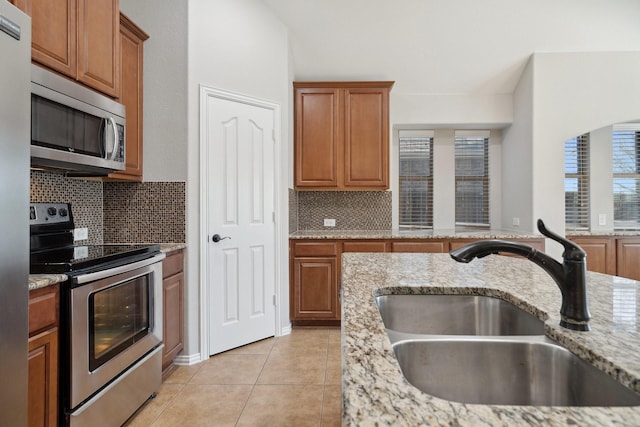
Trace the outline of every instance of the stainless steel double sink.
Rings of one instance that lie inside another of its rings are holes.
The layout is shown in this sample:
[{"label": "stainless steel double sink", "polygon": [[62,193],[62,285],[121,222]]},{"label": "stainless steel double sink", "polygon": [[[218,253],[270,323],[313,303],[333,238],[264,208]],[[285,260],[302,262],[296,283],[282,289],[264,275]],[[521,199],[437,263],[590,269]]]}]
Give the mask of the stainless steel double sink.
[{"label": "stainless steel double sink", "polygon": [[510,303],[493,297],[470,295],[383,295],[376,297],[376,302],[402,372],[406,379],[421,391],[440,398],[463,403],[502,405],[576,406],[640,406],[640,396],[614,379],[545,336],[543,321]]}]

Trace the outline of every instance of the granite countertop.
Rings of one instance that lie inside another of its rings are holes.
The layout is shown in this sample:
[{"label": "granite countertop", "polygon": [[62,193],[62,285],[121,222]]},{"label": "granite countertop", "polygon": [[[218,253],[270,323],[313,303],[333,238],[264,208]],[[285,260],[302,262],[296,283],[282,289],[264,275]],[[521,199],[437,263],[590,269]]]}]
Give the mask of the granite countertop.
[{"label": "granite countertop", "polygon": [[460,239],[479,239],[542,238],[544,237],[538,234],[494,229],[480,230],[454,230],[450,229],[430,230],[402,230],[398,229],[376,230],[342,230],[324,229],[322,230],[313,230],[297,231],[290,234],[290,239],[451,239],[455,238]]},{"label": "granite countertop", "polygon": [[568,230],[566,233],[567,236],[580,237],[640,237],[640,230],[630,231],[632,230],[624,231],[572,231]]},{"label": "granite countertop", "polygon": [[[69,277],[64,274],[29,274],[28,290],[33,290],[49,286],[66,281]],[[186,243],[160,243],[160,252],[167,253],[186,248]]]},{"label": "granite countertop", "polygon": [[559,289],[549,275],[530,261],[513,257],[491,256],[475,260],[468,264],[457,263],[446,254],[368,253],[343,253],[342,275],[343,426],[374,425],[492,426],[501,425],[637,425],[640,421],[640,407],[546,407],[464,404],[436,398],[419,390],[407,382],[401,372],[374,300],[374,295],[395,293],[414,294],[426,293],[477,294],[498,297],[513,303],[542,319],[546,319],[545,328],[547,336],[636,391],[640,393],[640,309],[640,282],[597,273],[587,273],[592,332],[571,331],[559,326],[561,297]]}]

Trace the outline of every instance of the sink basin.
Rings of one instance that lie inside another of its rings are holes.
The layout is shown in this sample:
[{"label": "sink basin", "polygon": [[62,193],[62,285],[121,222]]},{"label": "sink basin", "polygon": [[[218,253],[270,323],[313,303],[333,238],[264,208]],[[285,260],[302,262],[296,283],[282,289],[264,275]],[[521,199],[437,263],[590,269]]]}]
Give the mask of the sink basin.
[{"label": "sink basin", "polygon": [[446,335],[541,335],[545,334],[543,321],[510,303],[496,298],[471,295],[385,295],[376,297],[376,302],[386,328],[397,332],[413,334]]},{"label": "sink basin", "polygon": [[527,340],[474,339],[418,340],[397,342],[393,347],[405,378],[417,388],[433,396],[457,402],[477,404],[566,406],[631,406],[640,405],[640,396],[597,369],[577,357],[564,348],[540,337]]}]

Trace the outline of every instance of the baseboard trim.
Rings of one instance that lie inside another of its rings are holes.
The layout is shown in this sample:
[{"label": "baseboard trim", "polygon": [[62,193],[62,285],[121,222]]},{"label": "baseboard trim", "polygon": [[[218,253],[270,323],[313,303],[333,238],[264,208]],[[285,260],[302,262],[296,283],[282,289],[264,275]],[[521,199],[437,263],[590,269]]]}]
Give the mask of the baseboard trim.
[{"label": "baseboard trim", "polygon": [[186,355],[179,355],[174,358],[173,363],[176,365],[183,366],[187,366],[194,365],[201,362],[202,361],[200,353],[194,353],[196,354]]},{"label": "baseboard trim", "polygon": [[281,328],[279,336],[282,336],[291,334],[292,330],[292,327],[290,322],[289,324]]}]

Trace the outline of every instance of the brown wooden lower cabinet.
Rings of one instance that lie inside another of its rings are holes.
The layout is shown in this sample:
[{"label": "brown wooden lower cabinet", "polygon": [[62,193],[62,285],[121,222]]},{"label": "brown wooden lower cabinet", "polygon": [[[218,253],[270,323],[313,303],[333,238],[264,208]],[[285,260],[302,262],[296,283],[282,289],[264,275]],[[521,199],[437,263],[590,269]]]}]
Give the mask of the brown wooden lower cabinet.
[{"label": "brown wooden lower cabinet", "polygon": [[294,326],[300,326],[317,324],[332,325],[339,324],[341,315],[340,311],[338,281],[340,266],[341,245],[337,241],[315,240],[290,241],[290,318]]},{"label": "brown wooden lower cabinet", "polygon": [[170,252],[163,261],[163,340],[164,346],[162,360],[163,378],[172,372],[174,367],[173,360],[184,347],[184,302],[183,298],[184,292],[184,259],[183,250]]},{"label": "brown wooden lower cabinet", "polygon": [[[543,251],[545,250],[545,238],[534,238],[530,239],[500,239],[510,241],[527,244],[538,250]],[[450,250],[454,250],[479,240],[477,239],[452,239],[450,242]]]},{"label": "brown wooden lower cabinet", "polygon": [[337,283],[337,261],[336,257],[328,258],[317,258],[295,258],[293,265],[294,272],[293,277],[293,317],[297,320],[340,320]]},{"label": "brown wooden lower cabinet", "polygon": [[57,379],[58,367],[58,327],[30,337],[28,347],[28,426],[55,426],[57,421],[57,391],[58,383]]},{"label": "brown wooden lower cabinet", "polygon": [[612,275],[616,275],[616,247],[614,238],[602,237],[569,237],[569,239],[581,247],[587,253],[587,270],[589,271],[602,273]]},{"label": "brown wooden lower cabinet", "polygon": [[628,278],[636,280],[640,280],[640,237],[636,236],[568,236],[569,239],[584,249],[587,254],[587,270],[612,275]]},{"label": "brown wooden lower cabinet", "polygon": [[375,253],[388,252],[389,250],[390,243],[385,241],[344,241],[342,248],[342,252],[354,252]]},{"label": "brown wooden lower cabinet", "polygon": [[30,291],[29,296],[29,329],[28,352],[28,423],[29,427],[42,426],[56,426],[58,415],[58,352],[59,340],[58,336],[59,318],[59,284]]},{"label": "brown wooden lower cabinet", "polygon": [[[443,253],[474,241],[459,239],[376,239],[358,240],[290,239],[290,319],[293,326],[320,325],[339,325],[341,317],[339,298],[339,280],[341,268],[342,254],[350,252],[363,252],[368,253],[389,252]],[[544,251],[544,238],[538,239],[524,239],[520,240]]]},{"label": "brown wooden lower cabinet", "polygon": [[617,275],[619,276],[636,280],[640,280],[640,237],[625,237],[616,239],[617,241],[616,253],[617,259]]},{"label": "brown wooden lower cabinet", "polygon": [[441,253],[449,251],[449,241],[417,241],[393,241],[391,244],[392,252],[419,253]]}]

